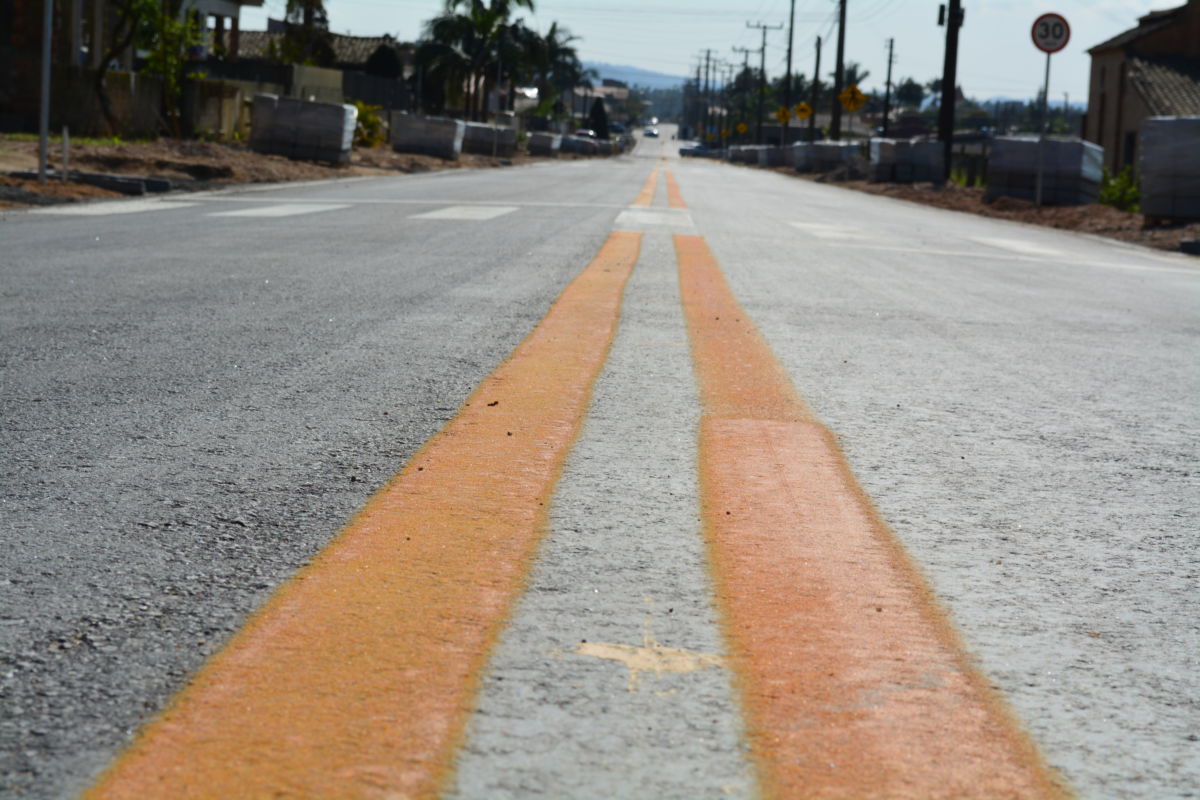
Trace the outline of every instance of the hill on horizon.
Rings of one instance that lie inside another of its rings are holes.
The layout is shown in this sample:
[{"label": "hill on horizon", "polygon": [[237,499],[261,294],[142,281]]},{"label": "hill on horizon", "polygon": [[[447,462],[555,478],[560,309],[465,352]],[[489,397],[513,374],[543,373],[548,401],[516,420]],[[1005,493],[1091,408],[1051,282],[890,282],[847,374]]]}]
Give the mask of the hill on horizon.
[{"label": "hill on horizon", "polygon": [[686,81],[684,77],[671,75],[630,66],[609,64],[601,62],[582,62],[585,68],[594,69],[602,79],[618,80],[630,86],[640,86],[655,89],[666,89],[675,88],[682,85]]}]

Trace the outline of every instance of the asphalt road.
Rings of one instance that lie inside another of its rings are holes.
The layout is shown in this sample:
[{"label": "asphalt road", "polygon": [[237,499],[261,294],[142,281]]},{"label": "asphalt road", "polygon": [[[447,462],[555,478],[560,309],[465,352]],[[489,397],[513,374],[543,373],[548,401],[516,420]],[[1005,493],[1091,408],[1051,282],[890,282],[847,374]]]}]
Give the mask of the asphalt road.
[{"label": "asphalt road", "polygon": [[[680,700],[668,708],[628,686],[635,672],[603,659],[566,660],[552,640],[555,624],[577,638],[590,613],[609,643],[647,637],[700,654],[720,651],[694,513],[695,394],[674,286],[668,232],[704,235],[738,296],[815,412],[834,430],[864,487],[933,586],[978,661],[1055,767],[1083,798],[1200,796],[1200,659],[1197,440],[1200,429],[1200,266],[1189,260],[1101,240],[921,207],[760,171],[706,162],[670,161],[690,209],[639,216],[628,208],[669,141],[645,141],[634,157],[283,187],[96,205],[92,214],[0,213],[0,400],[3,404],[0,581],[0,794],[50,798],[76,795],[276,587],[310,559],[461,405],[469,393],[520,343],[615,227],[646,231],[642,256],[589,420],[563,475],[545,548],[484,683],[452,792],[470,796],[687,796],[691,786],[722,795],[752,793],[729,675],[722,669],[640,680]],[[621,554],[611,532],[638,531],[647,548]],[[664,719],[658,734],[630,735],[628,720]],[[556,662],[566,672],[554,679],[536,673]],[[690,731],[702,747],[674,747]],[[514,747],[513,726],[535,744]]]}]

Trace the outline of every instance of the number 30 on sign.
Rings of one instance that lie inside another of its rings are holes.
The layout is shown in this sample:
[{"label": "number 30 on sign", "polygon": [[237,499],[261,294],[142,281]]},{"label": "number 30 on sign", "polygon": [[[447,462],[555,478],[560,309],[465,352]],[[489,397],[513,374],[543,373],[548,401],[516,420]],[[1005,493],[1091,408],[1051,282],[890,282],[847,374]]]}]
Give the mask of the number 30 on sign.
[{"label": "number 30 on sign", "polygon": [[1070,38],[1070,28],[1065,18],[1060,15],[1052,13],[1046,13],[1036,19],[1031,32],[1033,41],[1036,47],[1046,53],[1055,53],[1065,48]]}]

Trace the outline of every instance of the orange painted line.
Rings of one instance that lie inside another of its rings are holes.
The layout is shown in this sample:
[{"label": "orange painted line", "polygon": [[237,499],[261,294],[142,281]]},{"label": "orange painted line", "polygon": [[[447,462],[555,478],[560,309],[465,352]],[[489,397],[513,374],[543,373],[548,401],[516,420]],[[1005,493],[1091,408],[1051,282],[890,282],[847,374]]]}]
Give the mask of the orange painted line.
[{"label": "orange painted line", "polygon": [[723,622],[747,717],[747,727],[765,796],[777,798],[1055,798],[1069,796],[1005,706],[973,665],[922,577],[856,482],[832,433],[820,424],[793,388],[789,378],[730,291],[718,265],[701,236],[675,236],[685,311],[703,406],[700,448],[703,518]]},{"label": "orange painted line", "polygon": [[669,208],[680,209],[686,209],[687,206],[683,199],[678,185],[673,175],[670,171],[665,171],[665,179],[667,187]]},{"label": "orange painted line", "polygon": [[645,206],[647,207],[652,205],[657,188],[659,176],[659,170],[655,169],[651,173],[632,205],[635,206]]},{"label": "orange painted line", "polygon": [[284,585],[84,796],[91,798],[210,798],[227,797],[430,798],[444,785],[476,696],[482,668],[528,572],[538,542],[546,527],[546,510],[567,453],[582,424],[594,380],[602,368],[617,325],[623,289],[639,253],[640,233],[614,233],[590,265],[567,287],[541,323],[501,366],[478,387],[462,410],[363,509],[313,563]]}]

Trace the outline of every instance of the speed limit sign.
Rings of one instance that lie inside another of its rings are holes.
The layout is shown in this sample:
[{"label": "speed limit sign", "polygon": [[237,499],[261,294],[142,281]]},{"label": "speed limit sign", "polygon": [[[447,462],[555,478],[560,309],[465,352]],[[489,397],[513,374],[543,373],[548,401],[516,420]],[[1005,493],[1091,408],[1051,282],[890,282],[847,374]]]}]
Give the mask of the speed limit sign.
[{"label": "speed limit sign", "polygon": [[1031,32],[1033,41],[1037,48],[1048,54],[1057,52],[1065,48],[1070,38],[1070,28],[1065,18],[1060,15],[1052,13],[1046,13],[1036,19]]}]

